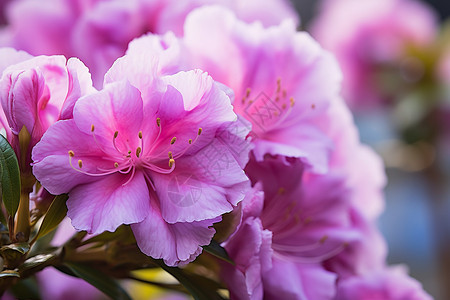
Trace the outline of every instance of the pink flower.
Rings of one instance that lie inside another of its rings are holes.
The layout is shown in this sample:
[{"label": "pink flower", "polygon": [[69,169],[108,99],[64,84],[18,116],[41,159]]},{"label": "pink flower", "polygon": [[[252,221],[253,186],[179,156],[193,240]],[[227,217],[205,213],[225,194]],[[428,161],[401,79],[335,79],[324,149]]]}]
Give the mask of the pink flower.
[{"label": "pink flower", "polygon": [[365,276],[355,277],[339,282],[336,300],[431,300],[432,298],[422,288],[421,284],[415,280],[407,276],[407,272],[402,267],[391,267],[391,268],[371,273]]},{"label": "pink flower", "polygon": [[[45,56],[33,57],[23,52],[5,48],[0,51],[4,52],[5,60],[9,59],[13,63],[4,69],[0,82],[0,100],[7,123],[2,125],[12,130],[10,140],[18,155],[19,151],[17,137],[24,126],[31,136],[29,148],[29,154],[31,154],[31,149],[40,139],[47,128],[59,119],[71,118],[74,103],[80,97],[93,91],[92,83],[89,72],[82,62],[75,58],[67,60],[61,56]],[[30,159],[30,155],[26,156]]]},{"label": "pink flower", "polygon": [[[340,201],[333,205],[334,196],[329,197],[330,201],[319,204],[314,208],[308,205],[321,200],[302,193],[311,186],[306,181],[304,188],[299,188],[303,166],[299,163],[288,168],[278,160],[267,160],[263,163],[258,163],[259,168],[251,164],[247,168],[254,172],[250,176],[258,174],[263,177],[264,194],[260,191],[261,183],[256,184],[252,193],[247,195],[243,202],[243,220],[238,230],[224,245],[236,265],[222,264],[222,276],[232,294],[232,299],[277,299],[277,297],[285,299],[330,299],[334,295],[336,275],[324,269],[320,264],[324,260],[335,255],[343,250],[342,236],[352,237],[353,233],[344,234],[343,226],[336,225],[344,218],[340,211],[345,214],[346,208]],[[280,182],[285,184],[286,190],[282,188],[274,195],[272,189],[280,186]],[[331,205],[329,209],[323,209],[322,205]],[[324,185],[323,190],[329,191]]]},{"label": "pink flower", "polygon": [[[245,198],[242,204],[244,212],[243,225],[247,221],[254,225],[252,233],[245,232],[242,226],[224,245],[236,263],[236,268],[223,263],[223,277],[231,290],[245,291],[249,299],[259,299],[261,294],[267,297],[290,299],[331,299],[335,292],[335,282],[337,278],[346,278],[360,274],[367,274],[374,270],[380,270],[385,267],[386,251],[385,243],[373,223],[381,211],[383,206],[381,190],[385,182],[384,172],[378,157],[359,143],[358,137],[350,113],[341,99],[336,98],[329,106],[321,121],[315,125],[332,140],[334,146],[328,162],[328,172],[324,174],[316,174],[300,162],[288,159],[290,166],[285,165],[282,158],[275,159],[266,156],[263,162],[251,159],[245,170],[254,183],[259,182],[263,185],[264,195]],[[257,237],[263,242],[262,236],[272,235],[272,240],[253,247],[254,250],[248,250],[244,245]],[[267,256],[272,257],[271,263],[267,263]],[[258,189],[259,183],[254,186]]]},{"label": "pink flower", "polygon": [[245,141],[236,137],[233,145],[226,137],[235,125],[236,116],[233,112],[229,97],[207,74],[198,70],[178,73],[170,76],[154,77],[150,64],[144,73],[132,72],[134,76],[148,79],[145,85],[132,86],[127,79],[106,84],[103,90],[80,99],[76,102],[73,112],[73,119],[59,121],[50,128],[33,150],[34,174],[46,189],[53,194],[69,193],[68,214],[75,228],[95,234],[105,231],[114,231],[120,224],[130,224],[139,246],[144,253],[155,258],[163,258],[169,266],[191,261],[202,251],[201,246],[209,243],[215,231],[211,227],[213,223],[219,221],[222,214],[231,211],[243,197],[248,185],[248,180],[233,151]]},{"label": "pink flower", "polygon": [[93,75],[95,85],[99,88],[104,74],[116,59],[124,54],[128,43],[134,38],[148,32],[161,33],[173,31],[178,35],[182,35],[184,20],[187,14],[196,7],[208,4],[218,4],[229,7],[237,12],[242,19],[248,21],[260,20],[267,25],[279,24],[284,18],[289,18],[298,23],[298,17],[287,0],[270,0],[264,5],[260,5],[258,0],[235,0],[231,1],[217,0],[162,1],[156,0],[131,0],[127,1],[115,0],[108,1],[90,0],[86,1],[78,0],[22,0],[13,3],[8,11],[9,27],[0,39],[6,45],[25,50],[34,55],[47,54],[63,54],[69,57],[74,56],[78,57],[87,64]]},{"label": "pink flower", "polygon": [[207,71],[217,80],[230,87],[235,92],[234,110],[252,123],[253,152],[257,161],[261,161],[266,154],[279,155],[290,157],[301,158],[317,171],[325,172],[329,154],[332,147],[331,142],[326,136],[314,123],[320,121],[328,106],[339,93],[340,72],[333,58],[318,45],[306,32],[296,32],[294,23],[287,21],[276,27],[264,28],[259,23],[247,24],[239,21],[232,12],[219,7],[205,7],[193,11],[186,20],[184,42],[190,53],[191,64]]},{"label": "pink flower", "polygon": [[[392,68],[398,73],[403,72],[412,64],[413,68],[419,63],[417,76],[421,77],[420,68],[425,68],[415,59],[410,57],[407,51],[412,48],[427,45],[434,39],[437,31],[437,19],[433,11],[422,2],[414,0],[370,0],[366,1],[350,0],[330,0],[324,2],[318,18],[313,24],[311,30],[315,38],[327,49],[335,54],[342,68],[344,75],[343,96],[354,109],[379,105],[388,100],[386,93],[381,93],[380,78],[383,69]],[[401,77],[405,81],[418,79],[406,77]]]}]

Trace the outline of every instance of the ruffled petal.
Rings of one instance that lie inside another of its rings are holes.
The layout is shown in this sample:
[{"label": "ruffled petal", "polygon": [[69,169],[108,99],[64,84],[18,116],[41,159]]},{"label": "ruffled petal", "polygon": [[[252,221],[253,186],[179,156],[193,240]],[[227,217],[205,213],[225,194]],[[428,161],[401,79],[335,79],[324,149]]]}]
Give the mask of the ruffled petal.
[{"label": "ruffled petal", "polygon": [[144,176],[141,172],[136,172],[132,180],[128,182],[128,177],[121,174],[110,175],[89,184],[79,185],[72,189],[69,193],[69,198],[67,202],[68,212],[68,216],[72,221],[72,225],[79,230],[85,230],[89,233],[96,234],[106,231],[113,231],[122,224],[134,224],[143,221],[150,212],[150,200],[149,193]]},{"label": "ruffled petal", "polygon": [[166,264],[170,266],[174,266],[192,261],[203,251],[201,246],[209,244],[215,232],[212,227],[213,223],[221,221],[220,217],[210,220],[206,220],[198,222],[182,222],[171,224],[164,221],[156,204],[152,200],[152,206],[149,215],[144,221],[137,224],[132,224],[131,227],[134,233],[138,245],[142,252],[156,259],[163,259]]}]

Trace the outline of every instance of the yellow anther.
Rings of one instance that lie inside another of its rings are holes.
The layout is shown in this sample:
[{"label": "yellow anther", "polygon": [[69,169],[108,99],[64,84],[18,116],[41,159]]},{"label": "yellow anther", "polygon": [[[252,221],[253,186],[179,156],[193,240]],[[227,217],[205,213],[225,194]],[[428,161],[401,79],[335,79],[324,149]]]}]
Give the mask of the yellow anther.
[{"label": "yellow anther", "polygon": [[278,189],[278,194],[283,195],[285,192],[285,188],[281,187]]},{"label": "yellow anther", "polygon": [[329,236],[325,235],[318,241],[322,244],[329,238],[327,237]]},{"label": "yellow anther", "polygon": [[290,100],[290,106],[293,107],[295,103],[295,101],[293,97],[292,97],[288,100]]},{"label": "yellow anther", "polygon": [[156,119],[157,126],[160,127],[161,121],[159,117]]},{"label": "yellow anther", "polygon": [[119,166],[118,162],[115,162],[114,165],[115,169],[116,168]]},{"label": "yellow anther", "polygon": [[312,104],[311,107],[313,109],[317,108],[316,107],[315,104]]},{"label": "yellow anther", "polygon": [[91,126],[91,132],[94,132],[95,128],[93,123]]},{"label": "yellow anther", "polygon": [[82,168],[82,160],[78,160],[78,164],[79,168]]},{"label": "yellow anther", "polygon": [[251,89],[249,87],[248,89],[247,87],[245,96],[246,98],[249,97],[250,93],[251,93]]},{"label": "yellow anther", "polygon": [[128,155],[130,155],[132,151],[130,149],[128,152]]},{"label": "yellow anther", "polygon": [[75,154],[74,153],[71,149],[69,152],[68,150],[68,153],[70,157],[74,157]]},{"label": "yellow anther", "polygon": [[251,100],[250,99],[249,104],[252,104],[253,102],[253,100]]},{"label": "yellow anther", "polygon": [[282,109],[286,109],[287,107],[286,103],[283,103],[282,105]]},{"label": "yellow anther", "polygon": [[114,138],[117,138],[118,136],[118,131],[115,131],[114,136]]},{"label": "yellow anther", "polygon": [[242,99],[242,104],[245,104],[246,99],[245,95]]},{"label": "yellow anther", "polygon": [[168,155],[169,159],[172,159],[173,157],[171,150],[170,152],[169,150]]},{"label": "yellow anther", "polygon": [[141,140],[143,136],[142,134],[142,130],[141,132],[140,130],[138,135]]},{"label": "yellow anther", "polygon": [[136,157],[140,157],[139,156],[142,150],[141,147],[138,147],[136,150]]},{"label": "yellow anther", "polygon": [[281,89],[281,80],[279,77],[277,80],[277,88],[276,92],[279,93]]},{"label": "yellow anther", "polygon": [[198,130],[198,135],[201,135],[203,130],[204,129],[200,128]]},{"label": "yellow anther", "polygon": [[175,137],[173,137],[170,143],[171,143],[172,146],[176,141],[178,139]]},{"label": "yellow anther", "polygon": [[276,103],[277,102],[281,99],[277,96],[276,98],[275,98]]},{"label": "yellow anther", "polygon": [[192,144],[192,139],[189,139],[188,142],[190,144]]},{"label": "yellow anther", "polygon": [[169,168],[172,168],[173,164],[174,166],[175,160],[173,158],[169,160]]}]

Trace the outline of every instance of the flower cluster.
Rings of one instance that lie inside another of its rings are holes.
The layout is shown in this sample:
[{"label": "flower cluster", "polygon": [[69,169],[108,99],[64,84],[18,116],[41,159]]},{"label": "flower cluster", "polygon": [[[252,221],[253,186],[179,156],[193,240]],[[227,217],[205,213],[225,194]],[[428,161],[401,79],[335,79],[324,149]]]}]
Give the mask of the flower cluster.
[{"label": "flower cluster", "polygon": [[159,34],[171,31],[178,35],[182,35],[184,20],[188,13],[195,8],[207,4],[217,4],[234,10],[242,19],[250,22],[258,20],[263,21],[266,26],[276,25],[285,18],[289,18],[298,22],[298,17],[285,0],[270,0],[263,6],[256,0],[232,1],[216,0],[188,0],[181,3],[177,1],[139,0],[126,1],[116,0],[105,1],[91,0],[86,1],[82,0],[20,0],[12,2],[8,8],[7,18],[9,25],[0,35],[0,45],[13,47],[24,50],[33,55],[53,55],[62,54],[68,57],[78,57],[90,68],[95,84],[101,86],[103,75],[117,58],[125,53],[128,43],[134,38],[151,31]]},{"label": "flower cluster", "polygon": [[[419,284],[401,270],[386,266],[386,244],[374,224],[383,208],[382,189],[385,183],[382,163],[370,149],[360,143],[351,115],[340,95],[341,72],[334,58],[307,33],[296,31],[297,19],[284,1],[272,1],[264,8],[255,1],[188,1],[175,9],[171,1],[41,1],[23,0],[11,4],[9,11],[10,24],[1,40],[33,54],[63,54],[81,59],[58,56],[35,56],[10,48],[0,49],[0,98],[2,105],[2,124],[23,173],[31,171],[36,181],[22,179],[22,193],[32,196],[21,198],[15,227],[9,222],[10,244],[29,243],[32,250],[10,265],[19,272],[31,272],[20,264],[34,253],[43,255],[39,232],[23,230],[31,221],[23,220],[29,199],[37,200],[31,217],[46,219],[61,198],[56,198],[50,206],[41,204],[48,195],[67,194],[67,214],[78,233],[68,241],[51,247],[57,249],[41,268],[52,265],[93,283],[92,276],[85,278],[86,268],[75,264],[89,262],[111,276],[130,278],[130,271],[149,267],[150,261],[177,275],[181,266],[196,276],[207,275],[220,287],[228,288],[230,299],[369,299],[376,294],[382,299],[430,299]],[[38,279],[46,290],[52,289],[43,272]],[[121,253],[120,249],[133,249],[136,244],[140,252]],[[146,35],[132,40],[123,56],[127,42],[148,30]],[[90,67],[95,83],[94,88],[89,71],[82,61]],[[270,9],[280,12],[275,18]],[[182,284],[184,276],[175,276]],[[203,6],[206,2],[221,5]]]}]

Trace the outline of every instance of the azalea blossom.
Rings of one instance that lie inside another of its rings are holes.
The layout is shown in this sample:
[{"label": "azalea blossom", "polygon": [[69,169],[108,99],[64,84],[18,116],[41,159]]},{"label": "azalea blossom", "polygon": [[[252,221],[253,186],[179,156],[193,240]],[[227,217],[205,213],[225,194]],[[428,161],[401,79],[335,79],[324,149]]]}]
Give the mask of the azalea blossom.
[{"label": "azalea blossom", "polygon": [[[347,248],[363,239],[363,233],[353,224],[350,212],[351,208],[351,188],[346,185],[347,176],[338,169],[323,175],[312,174],[304,170],[305,166],[300,161],[287,167],[281,158],[273,159],[266,158],[264,162],[251,161],[246,170],[253,182],[260,182],[254,186],[256,190],[262,184],[263,192],[257,192],[243,200],[243,220],[240,228],[224,245],[236,263],[236,267],[222,263],[224,271],[223,279],[228,283],[230,290],[245,291],[250,299],[259,299],[276,295],[283,295],[290,299],[331,299],[334,294],[337,275],[324,267],[323,263],[344,252]],[[259,242],[254,247],[249,241]],[[298,281],[301,285],[292,284]],[[249,243],[248,249],[245,245]]]},{"label": "azalea blossom", "polygon": [[[380,82],[383,70],[394,69],[403,80],[413,82],[419,79],[424,68],[421,62],[414,58],[409,51],[431,44],[437,33],[437,16],[423,1],[409,0],[370,0],[366,1],[350,0],[331,0],[323,2],[318,16],[311,26],[311,31],[313,35],[324,47],[335,54],[342,68],[344,76],[343,87],[343,95],[345,99],[353,109],[370,108],[391,100],[386,93],[381,92],[383,89]],[[408,75],[408,68],[417,70],[417,74]]]},{"label": "azalea blossom", "polygon": [[189,63],[207,71],[217,80],[230,87],[235,92],[234,111],[252,123],[252,142],[254,146],[253,153],[256,160],[261,161],[266,154],[300,158],[318,172],[326,171],[327,162],[332,146],[331,142],[315,124],[320,121],[329,104],[338,94],[341,74],[333,57],[325,51],[305,32],[296,32],[294,22],[286,21],[278,26],[265,28],[258,22],[247,24],[238,20],[232,12],[216,6],[200,8],[192,12],[186,20],[183,42],[189,51]]},{"label": "azalea blossom", "polygon": [[[73,119],[59,121],[49,128],[33,151],[34,175],[49,192],[55,194],[68,193],[68,214],[74,227],[94,234],[114,230],[121,224],[130,224],[139,246],[144,253],[155,258],[162,258],[169,266],[191,261],[202,251],[201,246],[209,243],[215,231],[210,226],[220,220],[221,215],[232,210],[243,197],[247,187],[247,178],[233,153],[234,144],[224,141],[225,133],[233,127],[236,120],[229,97],[207,74],[198,69],[169,76],[155,77],[146,85],[138,88],[125,79],[107,84],[103,90],[81,98],[74,104]],[[152,77],[152,71],[134,75]],[[235,143],[242,143],[246,133],[241,140],[237,139]]]},{"label": "azalea blossom", "polygon": [[62,54],[68,57],[79,57],[90,69],[96,86],[100,87],[104,75],[115,60],[124,54],[128,43],[133,39],[147,32],[162,33],[172,31],[182,36],[184,20],[187,14],[196,7],[208,4],[219,4],[230,8],[237,12],[240,18],[246,21],[260,20],[268,26],[275,25],[288,18],[298,23],[298,17],[288,0],[269,0],[262,6],[258,0],[192,0],[186,1],[130,0],[126,1],[118,0],[103,1],[93,0],[86,1],[80,0],[21,0],[12,2],[7,12],[8,25],[0,37],[0,46],[9,46],[26,51],[34,55],[51,55]]}]

